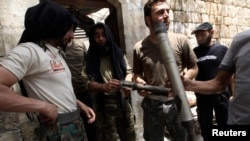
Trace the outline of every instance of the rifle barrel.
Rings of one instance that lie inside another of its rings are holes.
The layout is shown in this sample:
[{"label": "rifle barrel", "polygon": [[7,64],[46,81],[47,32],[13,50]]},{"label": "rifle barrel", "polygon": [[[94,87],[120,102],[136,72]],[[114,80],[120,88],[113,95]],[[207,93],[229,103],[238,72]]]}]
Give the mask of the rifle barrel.
[{"label": "rifle barrel", "polygon": [[144,90],[146,91],[158,93],[162,94],[166,94],[166,95],[168,94],[170,90],[169,88],[157,86],[149,85],[138,84],[134,82],[125,81],[121,81],[121,86],[124,87],[128,87],[134,89],[132,90],[137,90],[141,91],[139,90]]}]

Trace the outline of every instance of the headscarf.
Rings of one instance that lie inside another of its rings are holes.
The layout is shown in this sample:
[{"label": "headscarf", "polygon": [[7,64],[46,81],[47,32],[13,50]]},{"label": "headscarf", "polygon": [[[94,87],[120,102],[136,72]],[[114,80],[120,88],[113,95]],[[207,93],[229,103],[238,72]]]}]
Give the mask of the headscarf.
[{"label": "headscarf", "polygon": [[46,0],[32,7],[28,8],[25,15],[25,19],[24,23],[25,29],[23,32],[20,40],[19,43],[28,42],[37,42],[41,40],[48,39],[55,39],[62,38],[67,32],[71,27],[73,25],[75,29],[78,24],[78,20],[66,9],[62,6],[56,3],[49,0]]},{"label": "headscarf", "polygon": [[107,41],[107,46],[109,47],[109,51],[111,56],[111,60],[110,60],[113,67],[114,77],[116,79],[120,80],[124,80],[124,79],[126,75],[126,64],[124,58],[124,53],[121,48],[117,45],[111,32],[109,28],[106,24],[102,23],[98,22],[100,23],[97,23],[90,28],[89,33],[88,32],[90,46],[89,47],[86,58],[86,66],[88,75],[90,75],[95,81],[99,82],[103,82],[102,77],[100,71],[100,57],[97,50],[99,50],[96,48],[101,47],[97,45],[94,38],[95,34],[95,30],[96,28],[101,26],[104,28],[105,34]]},{"label": "headscarf", "polygon": [[[90,46],[89,47],[86,57],[86,69],[88,76],[89,74],[90,79],[95,79],[93,80],[100,83],[104,82],[101,75],[100,70],[100,56],[98,52],[98,47],[100,47],[101,46],[97,45],[94,38],[95,34],[95,29],[101,27],[99,26],[103,27],[107,41],[107,45],[109,48],[109,53],[111,61],[112,67],[113,65],[114,78],[120,80],[124,80],[126,75],[126,64],[124,58],[124,53],[120,47],[116,44],[113,36],[109,28],[106,24],[102,23],[97,23],[91,27],[88,33]],[[104,92],[100,92],[97,96],[97,101],[103,109],[102,111],[105,111],[105,102]],[[124,100],[119,91],[117,91],[116,94],[117,100],[122,104],[120,104],[124,112],[125,109],[124,102]]]}]

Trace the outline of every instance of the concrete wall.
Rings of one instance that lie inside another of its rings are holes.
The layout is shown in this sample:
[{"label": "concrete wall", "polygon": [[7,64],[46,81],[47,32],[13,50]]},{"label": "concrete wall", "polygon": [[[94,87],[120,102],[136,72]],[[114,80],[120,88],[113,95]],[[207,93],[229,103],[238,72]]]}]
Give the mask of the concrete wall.
[{"label": "concrete wall", "polygon": [[5,54],[5,52],[7,52],[16,45],[20,37],[23,30],[24,15],[26,11],[27,7],[29,7],[38,3],[40,1],[38,0],[24,0],[26,1],[18,0],[0,0],[0,14],[1,12],[0,19],[0,56],[1,54]]},{"label": "concrete wall", "polygon": [[[171,7],[170,16],[172,20],[170,30],[175,32],[179,32],[187,35],[194,46],[196,45],[195,37],[189,33],[199,24],[206,21],[213,23],[216,32],[215,36],[215,40],[225,45],[229,46],[233,37],[239,32],[249,29],[250,23],[250,16],[248,16],[250,11],[250,0],[167,0]],[[120,34],[121,42],[125,49],[130,63],[132,66],[132,53],[134,44],[148,34],[148,30],[144,24],[143,11],[143,6],[146,0],[106,0],[117,8]],[[24,15],[26,11],[27,7],[37,4],[40,0],[0,0],[0,57],[2,56],[17,44],[23,30]],[[0,112],[0,141],[6,140],[11,141],[28,140],[34,140],[32,135],[33,133],[32,129],[37,125],[28,121],[24,114],[8,113]],[[137,117],[137,125],[138,131],[140,134],[142,129],[141,120],[142,114],[140,106],[141,96],[140,98],[135,92],[133,95],[134,110]]]}]

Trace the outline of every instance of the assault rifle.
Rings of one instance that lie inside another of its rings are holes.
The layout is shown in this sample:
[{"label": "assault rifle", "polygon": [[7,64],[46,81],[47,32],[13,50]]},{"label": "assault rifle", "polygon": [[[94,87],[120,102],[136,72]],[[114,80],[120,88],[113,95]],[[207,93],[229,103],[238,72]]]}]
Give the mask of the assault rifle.
[{"label": "assault rifle", "polygon": [[125,87],[132,88],[132,90],[139,90],[137,91],[144,90],[146,91],[158,93],[162,95],[166,95],[167,96],[169,94],[170,90],[169,88],[157,86],[149,85],[138,84],[138,83],[127,81],[121,81],[121,87]]}]

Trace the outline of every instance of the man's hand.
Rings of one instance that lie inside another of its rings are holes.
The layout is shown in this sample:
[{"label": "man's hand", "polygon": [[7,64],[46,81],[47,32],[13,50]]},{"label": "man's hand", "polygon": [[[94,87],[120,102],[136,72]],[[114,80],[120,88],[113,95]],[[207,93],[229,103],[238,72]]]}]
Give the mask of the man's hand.
[{"label": "man's hand", "polygon": [[83,103],[81,101],[77,100],[77,103],[80,108],[83,113],[84,111],[84,113],[88,119],[88,123],[90,124],[94,122],[96,118],[96,116],[92,108],[89,107]]},{"label": "man's hand", "polygon": [[181,74],[181,79],[183,83],[184,88],[186,91],[190,91],[190,87],[189,89],[190,85],[190,84],[192,80],[190,80],[190,79],[185,77],[182,75]]},{"label": "man's hand", "polygon": [[104,91],[108,93],[113,92],[115,92],[120,89],[120,81],[116,79],[113,79],[109,80],[109,81],[106,85],[105,83]]},{"label": "man's hand", "polygon": [[[146,85],[146,82],[142,79],[140,77],[136,77],[135,82],[139,84],[137,85]],[[140,90],[139,92],[138,90],[139,95],[144,97],[149,95],[151,93],[149,92],[144,90]]]},{"label": "man's hand", "polygon": [[43,108],[43,112],[39,114],[40,122],[50,125],[51,124],[53,124],[57,122],[58,111],[57,107],[53,104],[45,102],[44,101],[44,105],[45,107]]}]

